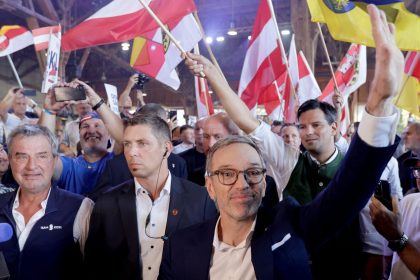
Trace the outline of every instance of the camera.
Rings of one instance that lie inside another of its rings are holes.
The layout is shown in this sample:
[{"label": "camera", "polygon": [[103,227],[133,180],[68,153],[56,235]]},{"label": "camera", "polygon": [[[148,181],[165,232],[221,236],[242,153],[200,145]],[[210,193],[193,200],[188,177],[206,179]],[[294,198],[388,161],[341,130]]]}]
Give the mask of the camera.
[{"label": "camera", "polygon": [[137,89],[139,90],[143,90],[144,88],[145,83],[147,83],[150,79],[150,78],[146,76],[146,75],[142,73],[138,73],[138,80],[136,86]]}]

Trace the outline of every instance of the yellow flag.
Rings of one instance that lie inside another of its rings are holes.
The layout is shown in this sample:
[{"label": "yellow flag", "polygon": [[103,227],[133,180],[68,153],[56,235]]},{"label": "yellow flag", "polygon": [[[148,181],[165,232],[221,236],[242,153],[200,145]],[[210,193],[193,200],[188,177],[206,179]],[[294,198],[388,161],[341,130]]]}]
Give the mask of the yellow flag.
[{"label": "yellow flag", "polygon": [[339,0],[307,0],[308,6],[311,13],[312,21],[325,23],[334,39],[341,41],[356,43],[371,47],[375,46],[371,32],[371,26],[367,9],[367,2],[372,2],[376,4],[379,9],[383,10],[386,14],[388,22],[394,23],[396,30],[396,42],[400,49],[411,51],[420,51],[420,17],[408,11],[401,0],[383,0],[369,1],[363,0],[359,1]]}]

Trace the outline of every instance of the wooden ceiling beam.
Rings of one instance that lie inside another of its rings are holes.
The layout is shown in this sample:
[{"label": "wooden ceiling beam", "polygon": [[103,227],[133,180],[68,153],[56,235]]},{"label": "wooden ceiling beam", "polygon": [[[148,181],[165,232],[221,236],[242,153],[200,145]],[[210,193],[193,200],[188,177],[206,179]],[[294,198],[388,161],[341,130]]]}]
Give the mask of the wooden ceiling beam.
[{"label": "wooden ceiling beam", "polygon": [[58,22],[51,19],[45,16],[34,11],[33,10],[22,5],[22,3],[18,1],[15,2],[11,0],[0,0],[0,5],[2,9],[6,10],[15,15],[21,18],[25,19],[29,17],[34,17],[38,20],[44,24],[49,25],[56,25]]},{"label": "wooden ceiling beam", "polygon": [[57,22],[59,22],[59,18],[55,8],[51,1],[52,0],[37,0],[38,4],[44,15],[45,15],[49,18]]}]

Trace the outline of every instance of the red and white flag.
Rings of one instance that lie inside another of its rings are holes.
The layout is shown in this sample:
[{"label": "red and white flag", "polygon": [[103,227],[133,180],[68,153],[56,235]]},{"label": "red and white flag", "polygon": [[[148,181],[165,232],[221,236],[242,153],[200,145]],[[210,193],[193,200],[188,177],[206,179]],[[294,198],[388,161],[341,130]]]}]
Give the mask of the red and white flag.
[{"label": "red and white flag", "polygon": [[61,27],[62,26],[58,25],[56,26],[52,26],[34,29],[33,28],[32,33],[34,38],[34,42],[35,50],[38,51],[48,49],[50,37],[51,34],[54,34],[57,38],[61,39]]},{"label": "red and white flag", "polygon": [[[144,8],[138,0],[114,0],[108,4],[84,21],[63,35],[62,44],[63,50],[69,51],[94,46],[126,41],[156,30],[159,26]],[[193,0],[146,0],[146,2],[164,24],[181,18],[197,10]]]},{"label": "red and white flag", "polygon": [[[344,57],[341,61],[335,73],[335,77],[340,91],[343,96],[344,103],[346,103],[349,96],[362,85],[366,82],[367,69],[366,56],[366,47],[362,45],[355,44],[351,44],[349,49]],[[332,78],[324,89],[320,98],[320,100],[328,102],[332,104],[332,97],[334,93],[334,83]]]},{"label": "red and white flag", "polygon": [[299,105],[303,104],[306,101],[310,99],[315,99],[321,96],[321,91],[317,82],[312,72],[302,51],[299,51],[298,60],[299,74],[299,78],[297,92],[298,97],[299,101]]},{"label": "red and white flag", "polygon": [[[353,43],[342,60],[341,61],[335,74],[335,76],[339,89],[343,97],[344,107],[345,109],[347,105],[348,97],[362,85],[366,82],[367,69],[366,54],[366,46],[355,44]],[[323,91],[320,100],[333,104],[332,99],[334,92],[334,84],[332,78]],[[349,115],[348,110],[344,109],[341,120],[341,131],[344,135],[349,124]]]},{"label": "red and white flag", "polygon": [[[138,37],[134,39],[130,61],[130,65],[135,69],[177,90],[181,84],[175,68],[182,60],[180,51],[176,47],[170,40],[168,36],[159,28],[147,33],[144,37]],[[167,27],[171,33],[180,43],[185,50],[190,50],[202,39],[200,30],[192,14],[190,14],[178,19],[174,20],[167,23]]]},{"label": "red and white flag", "polygon": [[[214,110],[212,98],[211,98],[209,90],[207,81],[205,78],[194,76],[195,89],[195,93],[197,105],[197,109],[198,119],[209,116],[214,114]],[[194,52],[195,54],[199,54],[199,50],[198,43],[194,48]]]},{"label": "red and white flag", "polygon": [[20,50],[34,43],[32,33],[25,28],[21,26],[15,25],[10,26],[3,26],[0,30],[0,57],[8,55]]},{"label": "red and white flag", "polygon": [[265,108],[267,114],[271,120],[284,120],[284,115],[285,99],[284,101],[285,92],[290,92],[290,82],[287,76],[287,72],[285,70],[282,75],[264,91],[264,93],[260,95],[258,100],[258,104],[263,104]]},{"label": "red and white flag", "polygon": [[252,110],[256,108],[259,95],[263,93],[282,73],[286,69],[282,57],[281,48],[276,37],[277,27],[274,20],[271,15],[267,0],[261,0],[259,6],[251,37],[246,54],[239,85],[238,94],[247,106]]}]

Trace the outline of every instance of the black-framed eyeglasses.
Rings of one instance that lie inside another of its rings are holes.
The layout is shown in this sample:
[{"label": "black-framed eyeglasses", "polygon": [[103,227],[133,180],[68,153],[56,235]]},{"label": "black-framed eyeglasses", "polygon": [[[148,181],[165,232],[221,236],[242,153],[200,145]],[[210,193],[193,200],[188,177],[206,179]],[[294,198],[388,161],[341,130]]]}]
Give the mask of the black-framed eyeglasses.
[{"label": "black-framed eyeglasses", "polygon": [[242,173],[244,174],[244,177],[247,183],[251,185],[259,184],[263,180],[266,169],[262,168],[249,168],[247,169],[242,171],[234,169],[221,169],[210,172],[207,173],[207,176],[212,176],[217,175],[218,179],[221,184],[230,186],[235,184],[237,182],[239,174]]}]

